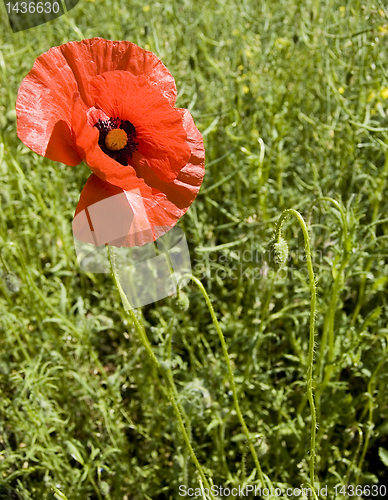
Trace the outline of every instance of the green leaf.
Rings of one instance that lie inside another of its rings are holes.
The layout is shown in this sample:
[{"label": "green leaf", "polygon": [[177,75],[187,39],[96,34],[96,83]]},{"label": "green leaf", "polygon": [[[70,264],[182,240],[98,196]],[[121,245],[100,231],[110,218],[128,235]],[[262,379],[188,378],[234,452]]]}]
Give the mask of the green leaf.
[{"label": "green leaf", "polygon": [[380,446],[378,452],[381,460],[384,464],[387,468],[388,466],[388,451],[385,449],[381,447]]},{"label": "green leaf", "polygon": [[239,433],[231,438],[231,441],[234,442],[246,441],[247,438],[246,438],[245,434],[241,433]]},{"label": "green leaf", "polygon": [[67,500],[66,496],[57,488],[55,486],[51,486],[52,489],[54,493],[55,498],[58,500]]},{"label": "green leaf", "polygon": [[67,449],[68,453],[72,456],[72,458],[78,462],[82,465],[85,465],[85,463],[80,453],[80,452],[72,442],[68,441],[65,442]]}]

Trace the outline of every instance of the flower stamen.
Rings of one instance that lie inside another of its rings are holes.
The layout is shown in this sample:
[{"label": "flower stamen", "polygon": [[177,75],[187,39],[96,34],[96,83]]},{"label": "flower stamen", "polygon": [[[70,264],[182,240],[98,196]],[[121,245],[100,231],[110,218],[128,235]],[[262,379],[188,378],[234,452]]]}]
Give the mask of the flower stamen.
[{"label": "flower stamen", "polygon": [[135,141],[136,137],[136,130],[134,126],[130,121],[117,118],[111,118],[107,120],[100,120],[94,125],[100,132],[98,144],[103,152],[124,166],[128,165],[133,154],[138,148],[138,143]]},{"label": "flower stamen", "polygon": [[109,131],[105,139],[105,144],[108,149],[112,151],[118,151],[122,149],[126,146],[128,141],[128,137],[125,131],[119,128]]}]

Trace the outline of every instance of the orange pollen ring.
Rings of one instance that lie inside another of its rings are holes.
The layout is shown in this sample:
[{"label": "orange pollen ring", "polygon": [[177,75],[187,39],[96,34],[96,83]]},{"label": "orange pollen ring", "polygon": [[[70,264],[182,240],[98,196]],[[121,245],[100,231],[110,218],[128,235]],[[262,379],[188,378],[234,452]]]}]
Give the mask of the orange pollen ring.
[{"label": "orange pollen ring", "polygon": [[105,139],[105,144],[108,149],[112,151],[118,151],[122,149],[126,146],[128,141],[128,137],[125,131],[119,128],[117,128],[108,132],[108,133]]}]

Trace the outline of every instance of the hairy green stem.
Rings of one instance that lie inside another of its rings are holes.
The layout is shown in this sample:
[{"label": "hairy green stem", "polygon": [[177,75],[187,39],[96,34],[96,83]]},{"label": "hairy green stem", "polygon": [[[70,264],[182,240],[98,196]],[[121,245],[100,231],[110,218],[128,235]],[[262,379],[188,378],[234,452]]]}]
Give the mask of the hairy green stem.
[{"label": "hairy green stem", "polygon": [[[157,315],[164,329],[168,332],[165,339],[167,343],[167,357],[166,372],[168,376],[176,398],[178,400],[179,396],[173,376],[171,365],[172,349],[172,334],[169,330],[169,326],[158,311],[156,311],[156,315]],[[183,415],[186,426],[188,436],[189,436],[190,442],[192,437],[191,423],[190,419],[184,409],[182,405],[179,405],[179,409]],[[185,484],[188,484],[188,471],[189,451],[186,446],[185,450],[183,472],[185,480]]]},{"label": "hairy green stem", "polygon": [[282,225],[285,219],[289,216],[294,216],[298,221],[302,229],[304,238],[306,258],[309,278],[311,297],[310,323],[309,338],[308,364],[307,373],[307,392],[311,413],[311,428],[310,451],[310,459],[309,463],[310,475],[310,481],[314,491],[315,469],[315,454],[316,426],[317,422],[313,390],[313,372],[314,350],[315,321],[316,307],[316,286],[311,256],[310,242],[307,227],[303,218],[300,213],[293,209],[286,209],[281,215],[275,229],[275,240],[279,242],[281,235]]},{"label": "hairy green stem", "polygon": [[[330,202],[339,211],[342,224],[342,242],[343,250],[339,267],[336,274],[331,292],[330,304],[325,315],[319,353],[317,357],[316,372],[320,380],[322,380],[315,393],[315,399],[318,419],[320,415],[320,400],[323,393],[330,381],[334,368],[334,327],[335,313],[337,309],[337,303],[340,292],[344,282],[344,272],[350,258],[352,245],[349,235],[347,219],[345,212],[341,204],[331,197],[324,196],[319,198],[313,202],[310,208],[310,213],[315,204],[323,201]],[[325,354],[325,350],[328,343],[328,364],[326,367],[324,377],[323,374],[323,369]],[[305,397],[302,401],[298,409],[298,415],[302,412],[307,401]],[[319,442],[324,429],[318,435],[317,442]]]},{"label": "hairy green stem", "polygon": [[[343,250],[339,267],[337,270],[332,289],[330,303],[325,316],[320,348],[317,360],[317,373],[322,381],[316,391],[315,398],[318,417],[320,414],[320,400],[322,395],[329,383],[335,368],[334,364],[334,324],[338,298],[344,282],[344,271],[349,261],[351,249],[351,241],[349,235],[346,215],[341,204],[331,197],[320,197],[312,204],[311,208],[318,203],[323,201],[331,203],[339,211],[342,224],[342,242]],[[327,360],[328,364],[325,369],[325,373],[323,378],[323,368],[326,346],[328,343],[328,356]]]},{"label": "hairy green stem", "polygon": [[[325,354],[325,350],[327,343],[329,348],[328,359],[329,363],[332,363],[334,358],[334,320],[337,307],[337,302],[340,290],[344,280],[344,271],[349,259],[349,254],[351,250],[351,242],[349,238],[347,221],[345,213],[340,203],[330,197],[320,197],[312,203],[310,210],[318,203],[323,201],[330,202],[340,213],[342,223],[343,251],[340,265],[336,275],[331,293],[330,305],[325,316],[324,323],[319,352],[317,359],[317,373],[320,374],[323,364]],[[333,367],[328,366],[325,376],[325,380],[322,387],[316,391],[316,398],[317,408],[319,405],[319,400],[322,393],[330,380],[331,374]]]},{"label": "hairy green stem", "polygon": [[204,297],[220,340],[224,357],[227,365],[230,386],[233,394],[233,398],[236,412],[250,448],[262,487],[265,487],[265,481],[261,466],[247,426],[245,420],[241,411],[238,398],[236,385],[227,347],[223,333],[221,329],[211,302],[206,290],[202,284],[197,278],[190,274],[182,276],[181,280],[188,277],[196,284]]},{"label": "hairy green stem", "polygon": [[123,302],[126,312],[132,320],[139,338],[142,344],[150,358],[153,364],[161,374],[165,382],[167,390],[168,397],[175,413],[182,436],[203,483],[208,490],[211,499],[216,500],[212,493],[210,484],[200,464],[192,447],[189,436],[182,417],[183,412],[180,406],[175,395],[175,386],[171,383],[171,379],[167,370],[160,363],[152,349],[143,325],[140,323],[121,286],[115,266],[113,249],[108,246],[108,254],[111,267],[112,275],[114,282]]}]

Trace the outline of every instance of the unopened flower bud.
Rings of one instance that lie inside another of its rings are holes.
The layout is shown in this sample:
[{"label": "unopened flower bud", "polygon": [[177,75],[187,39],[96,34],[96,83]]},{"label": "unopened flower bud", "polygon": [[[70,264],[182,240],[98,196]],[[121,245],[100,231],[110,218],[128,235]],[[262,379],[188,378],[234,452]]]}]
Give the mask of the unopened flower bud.
[{"label": "unopened flower bud", "polygon": [[186,293],[185,293],[178,289],[178,290],[177,294],[173,297],[171,302],[172,308],[175,312],[184,312],[188,310],[189,306],[189,299]]},{"label": "unopened flower bud", "polygon": [[265,258],[270,268],[274,269],[277,272],[286,262],[288,258],[288,245],[286,241],[282,236],[278,239],[273,239],[269,241],[265,254]]}]

